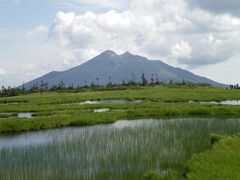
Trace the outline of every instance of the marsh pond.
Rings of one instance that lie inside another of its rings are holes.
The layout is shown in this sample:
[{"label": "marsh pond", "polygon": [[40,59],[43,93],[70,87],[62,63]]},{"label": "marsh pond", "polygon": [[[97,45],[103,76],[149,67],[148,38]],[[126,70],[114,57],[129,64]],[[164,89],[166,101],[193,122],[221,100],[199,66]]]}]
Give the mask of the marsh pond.
[{"label": "marsh pond", "polygon": [[209,136],[212,133],[225,134],[232,134],[240,132],[240,119],[218,119],[196,118],[180,118],[182,119],[162,120],[156,120],[150,119],[146,120],[118,121],[112,124],[106,125],[99,125],[84,127],[72,127],[66,128],[24,133],[17,135],[8,135],[0,136],[0,179],[46,179],[50,178],[57,179],[73,179],[77,177],[81,179],[135,179],[144,177],[153,172],[164,178],[181,177],[184,173],[184,163],[194,154],[204,151],[210,147]]}]

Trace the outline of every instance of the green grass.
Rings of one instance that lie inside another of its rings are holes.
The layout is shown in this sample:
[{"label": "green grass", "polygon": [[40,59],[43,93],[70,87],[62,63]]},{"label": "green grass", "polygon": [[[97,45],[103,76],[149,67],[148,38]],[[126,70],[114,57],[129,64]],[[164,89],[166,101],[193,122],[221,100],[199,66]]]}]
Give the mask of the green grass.
[{"label": "green grass", "polygon": [[191,160],[187,163],[187,167],[189,171],[187,176],[188,178],[186,179],[199,180],[197,179],[202,180],[202,179],[207,180],[223,180],[236,179],[240,179],[240,137],[238,136],[235,136],[231,137],[225,137],[215,144],[213,146],[211,149],[197,155],[194,155]]},{"label": "green grass", "polygon": [[[211,101],[234,100],[240,99],[240,91],[226,90],[226,89],[207,86],[193,85],[178,86],[174,85],[161,85],[157,86],[153,86],[134,88],[130,87],[122,90],[92,91],[88,91],[77,93],[42,93],[18,96],[16,97],[0,98],[0,112],[13,112],[14,114],[7,117],[3,115],[0,115],[0,133],[19,132],[23,131],[36,130],[66,126],[80,125],[79,126],[114,122],[120,119],[156,118],[189,117],[238,117],[240,114],[240,106],[233,106],[208,104],[188,103],[190,101]],[[92,100],[98,101],[101,100],[109,100],[114,99],[143,100],[143,103],[113,104],[81,105],[75,104],[83,101]],[[34,119],[18,119],[16,116],[18,112],[34,112]],[[93,113],[93,109],[100,109],[103,108],[109,108],[110,112],[100,113]]]},{"label": "green grass", "polygon": [[[126,87],[122,89],[99,91],[88,90],[76,93],[59,93],[53,92],[32,94],[0,99],[0,133],[17,133],[27,131],[33,131],[70,126],[87,126],[99,124],[111,124],[118,120],[151,119],[170,119],[181,118],[174,121],[156,121],[150,126],[131,129],[100,129],[93,127],[94,131],[87,128],[84,133],[69,139],[65,137],[59,142],[65,130],[61,128],[61,133],[57,134],[55,140],[46,144],[22,147],[17,147],[12,149],[6,148],[0,150],[0,179],[63,179],[67,177],[71,179],[81,178],[98,179],[178,179],[186,173],[185,168],[186,161],[193,157],[187,164],[188,179],[239,179],[239,153],[240,141],[238,137],[225,138],[210,149],[209,140],[211,132],[231,135],[240,131],[239,119],[240,113],[240,106],[211,104],[189,103],[189,101],[203,102],[210,101],[240,100],[240,91],[226,89],[207,86],[193,85],[178,86],[174,85],[160,85],[144,87]],[[143,100],[140,103],[80,105],[75,103],[86,101],[112,100],[110,99]],[[21,119],[17,118],[17,114],[21,112],[33,112],[33,118],[29,119],[25,118]],[[110,112],[94,113],[94,109],[110,108]],[[219,141],[219,136],[211,136],[211,142]],[[200,118],[217,118],[209,120],[195,119]],[[181,120],[186,116],[189,120]],[[13,113],[11,114],[1,114],[2,113]],[[110,143],[108,147],[106,142]],[[193,155],[204,152],[199,155]]]},{"label": "green grass", "polygon": [[[97,126],[81,128],[74,128],[40,132],[34,133],[37,139],[41,139],[41,134],[47,135],[47,142],[43,143],[18,146],[11,148],[7,147],[0,149],[0,179],[22,179],[26,180],[31,179],[119,179],[142,179],[146,178],[167,179],[179,179],[184,171],[184,164],[192,155],[203,151],[210,148],[209,141],[209,134],[214,133],[227,134],[231,135],[240,131],[240,119],[229,119],[227,120],[190,118],[188,119],[179,119],[164,121],[157,120],[133,121],[129,121],[134,127],[116,128],[109,126]],[[23,140],[31,135],[26,134],[19,139]]]}]

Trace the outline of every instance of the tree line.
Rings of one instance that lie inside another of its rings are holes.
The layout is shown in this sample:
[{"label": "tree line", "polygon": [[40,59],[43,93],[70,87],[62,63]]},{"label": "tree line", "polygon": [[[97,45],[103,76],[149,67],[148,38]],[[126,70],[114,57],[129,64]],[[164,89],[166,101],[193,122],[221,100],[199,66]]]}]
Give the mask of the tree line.
[{"label": "tree line", "polygon": [[229,89],[236,90],[240,90],[240,88],[239,84],[235,84],[237,85],[231,85],[230,84]]},{"label": "tree line", "polygon": [[[3,86],[2,87],[0,91],[0,97],[8,97],[20,95],[25,94],[37,93],[50,92],[80,92],[88,90],[110,90],[110,89],[114,90],[114,89],[118,90],[126,88],[132,86],[147,86],[172,84],[175,85],[182,85],[195,84],[187,81],[183,78],[182,82],[175,82],[171,80],[168,82],[164,82],[159,80],[159,78],[157,74],[151,74],[150,81],[148,81],[144,73],[142,73],[141,76],[140,81],[137,81],[135,76],[133,73],[131,79],[127,81],[123,80],[122,83],[118,83],[118,84],[112,82],[112,78],[110,75],[108,78],[108,83],[105,85],[100,85],[100,78],[98,77],[96,78],[96,82],[91,82],[89,85],[85,80],[83,85],[80,85],[75,87],[73,83],[69,86],[65,85],[64,81],[62,79],[57,85],[49,86],[48,82],[41,81],[40,83],[35,83],[30,89],[25,87],[25,83],[20,87],[7,87],[7,88]],[[208,85],[206,84],[198,84],[201,85]]]}]

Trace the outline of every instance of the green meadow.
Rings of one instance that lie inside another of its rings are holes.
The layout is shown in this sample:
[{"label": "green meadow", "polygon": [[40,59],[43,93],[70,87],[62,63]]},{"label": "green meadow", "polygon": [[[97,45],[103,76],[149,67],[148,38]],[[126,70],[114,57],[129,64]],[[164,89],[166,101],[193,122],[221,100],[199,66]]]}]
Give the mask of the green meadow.
[{"label": "green meadow", "polygon": [[[87,90],[80,92],[58,92],[38,93],[5,98],[0,98],[0,179],[186,179],[224,179],[235,179],[239,178],[237,158],[239,159],[240,139],[233,135],[240,132],[240,105],[222,102],[232,100],[240,100],[240,92],[236,90],[231,90],[203,85],[158,85],[154,86],[143,86],[121,87],[109,89]],[[23,142],[27,139],[36,136],[42,143],[24,144],[20,145],[15,142]],[[213,144],[211,137],[212,133],[229,136]],[[19,118],[19,113],[30,113],[32,117]],[[131,124],[115,127],[120,121]],[[221,162],[217,168],[214,162]],[[6,145],[9,139],[11,146]]]},{"label": "green meadow", "polygon": [[187,163],[186,167],[188,168],[188,176],[187,174],[188,179],[195,180],[199,180],[204,179],[208,180],[215,179],[240,179],[240,138],[239,134],[234,136],[229,136],[221,137],[220,141],[207,150],[202,153],[194,155]]},{"label": "green meadow", "polygon": [[[128,87],[118,90],[118,89],[102,91],[88,91],[76,93],[41,93],[25,95],[0,99],[0,133],[7,133],[45,129],[68,126],[81,126],[88,125],[112,123],[118,120],[124,119],[126,120],[148,118],[162,118],[166,119],[176,117],[220,117],[238,117],[240,114],[240,110],[239,106],[233,106],[217,104],[206,104],[196,103],[199,102],[233,100],[240,100],[240,95],[239,91],[229,90],[207,86],[189,85],[182,86],[174,85],[162,85],[164,86],[142,87]],[[79,104],[80,102],[89,101],[114,100],[112,99],[123,100],[142,100],[142,103],[133,103],[111,104]],[[25,118],[17,119],[17,113],[22,113],[25,112],[29,112],[33,113],[33,118],[29,119]],[[95,109],[109,108],[109,112],[98,113],[94,113]],[[193,100],[195,103],[188,103]]]}]

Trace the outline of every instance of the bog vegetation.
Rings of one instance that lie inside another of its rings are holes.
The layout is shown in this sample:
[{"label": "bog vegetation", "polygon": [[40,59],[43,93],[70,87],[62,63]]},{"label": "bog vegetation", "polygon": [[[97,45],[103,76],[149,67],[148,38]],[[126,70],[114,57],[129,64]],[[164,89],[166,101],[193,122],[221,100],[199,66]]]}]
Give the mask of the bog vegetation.
[{"label": "bog vegetation", "polygon": [[[231,135],[240,131],[240,119],[229,119],[225,120],[193,118],[188,119],[162,120],[146,120],[126,122],[120,121],[112,125],[81,128],[69,128],[56,131],[47,131],[38,133],[34,133],[36,139],[42,139],[39,143],[23,145],[24,139],[29,138],[30,134],[21,138],[22,144],[5,147],[0,150],[0,179],[84,179],[152,179],[156,178],[163,179],[177,179],[184,178],[187,172],[184,164],[192,155],[203,151],[210,148],[209,137],[210,133],[218,133]],[[48,139],[44,139],[40,134],[47,134]],[[193,166],[194,170],[198,167]]]},{"label": "bog vegetation", "polygon": [[[115,89],[114,88],[94,91],[91,88],[81,92],[72,93],[62,92],[51,92],[35,93],[11,97],[0,98],[0,132],[4,133],[26,131],[68,126],[80,126],[115,122],[116,120],[125,119],[154,118],[191,117],[197,116],[218,117],[235,117],[239,116],[240,112],[239,106],[235,106],[216,104],[189,103],[192,102],[201,102],[231,100],[240,100],[240,93],[236,90],[230,90],[203,85],[194,85],[190,84],[184,85],[174,85],[134,86],[120,86]],[[123,103],[119,104],[113,103],[97,104],[81,104],[82,102],[89,101],[114,100],[126,100],[133,101],[132,103]],[[32,113],[33,118],[23,118],[19,119],[17,116],[18,113]],[[101,113],[93,113],[97,109],[109,109],[109,111]],[[141,100],[141,102],[133,102],[135,100]]]},{"label": "bog vegetation", "polygon": [[[9,178],[20,177],[24,179],[40,179],[44,177],[54,178],[61,177],[83,178],[87,177],[92,178],[114,178],[115,173],[119,178],[121,176],[116,172],[122,172],[122,178],[142,177],[149,178],[163,178],[170,179],[184,177],[194,178],[202,174],[194,175],[199,166],[193,163],[198,157],[194,157],[185,168],[185,162],[191,158],[193,154],[199,153],[209,149],[210,132],[231,135],[239,132],[239,124],[240,106],[236,105],[216,103],[199,103],[203,102],[219,102],[229,100],[240,100],[240,92],[235,89],[230,89],[184,83],[184,84],[113,85],[104,87],[97,86],[74,89],[60,89],[56,91],[45,91],[39,90],[31,92],[25,90],[10,97],[0,97],[0,133],[5,134],[36,130],[74,126],[81,126],[101,124],[111,124],[119,120],[150,119],[166,119],[166,121],[149,121],[150,125],[133,128],[113,129],[109,128],[105,129],[90,127],[81,131],[79,136],[67,136],[60,142],[59,138],[44,144],[22,147],[6,148],[0,149],[0,178]],[[30,116],[19,118],[19,113],[32,114]],[[212,150],[222,146],[214,145]],[[201,167],[204,173],[204,166],[202,162]],[[99,155],[94,151],[99,149]],[[216,168],[209,165],[205,167]],[[107,111],[99,111],[106,108]],[[188,118],[185,122],[182,118]],[[234,139],[233,144],[238,143]],[[228,148],[234,148],[234,144]],[[207,120],[202,118],[212,118]],[[177,119],[172,121],[167,119]],[[84,163],[79,165],[80,161]],[[169,150],[170,154],[166,154]]]},{"label": "bog vegetation", "polygon": [[215,143],[211,149],[209,149],[202,153],[194,155],[191,159],[191,160],[186,163],[186,167],[188,171],[188,176],[187,174],[188,179],[195,180],[200,180],[204,179],[208,180],[217,179],[240,179],[240,138],[239,133],[236,135],[232,136],[220,137],[220,139],[216,144]]}]

